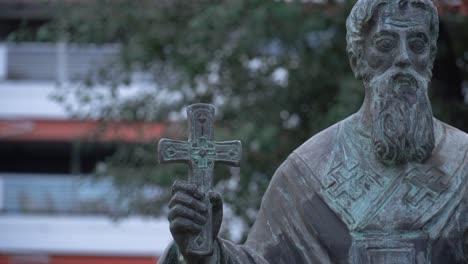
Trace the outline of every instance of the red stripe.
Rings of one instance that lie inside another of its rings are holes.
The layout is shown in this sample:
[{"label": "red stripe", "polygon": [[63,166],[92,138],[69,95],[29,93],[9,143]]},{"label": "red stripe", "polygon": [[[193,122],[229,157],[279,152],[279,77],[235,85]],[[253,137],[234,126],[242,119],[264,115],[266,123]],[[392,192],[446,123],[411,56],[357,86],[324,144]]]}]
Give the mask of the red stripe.
[{"label": "red stripe", "polygon": [[93,256],[71,255],[26,255],[16,254],[14,255],[0,255],[0,264],[85,264],[83,263],[90,264],[156,264],[159,257],[151,256]]},{"label": "red stripe", "polygon": [[155,123],[133,122],[109,122],[105,123],[95,120],[70,120],[26,119],[16,119],[12,120],[0,120],[0,140],[7,141],[62,141],[69,142],[79,140],[104,141],[144,142],[147,142],[161,137],[164,132],[164,125]]}]

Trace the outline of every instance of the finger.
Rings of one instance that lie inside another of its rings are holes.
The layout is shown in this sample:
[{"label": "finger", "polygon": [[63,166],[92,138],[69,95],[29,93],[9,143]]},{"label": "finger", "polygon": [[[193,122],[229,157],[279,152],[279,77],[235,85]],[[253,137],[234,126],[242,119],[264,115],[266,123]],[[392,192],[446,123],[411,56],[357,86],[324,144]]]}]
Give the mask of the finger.
[{"label": "finger", "polygon": [[182,205],[175,205],[170,211],[168,217],[169,221],[173,222],[172,221],[177,218],[185,218],[194,222],[198,224],[202,225],[206,223],[206,217],[187,207]]},{"label": "finger", "polygon": [[208,193],[210,201],[214,209],[215,208],[219,208],[217,207],[222,206],[222,197],[220,193],[213,191],[211,191]]},{"label": "finger", "polygon": [[180,233],[184,232],[197,233],[201,231],[201,226],[188,219],[184,218],[178,218],[170,222],[170,229],[172,233]]},{"label": "finger", "polygon": [[204,198],[204,193],[200,191],[197,185],[193,183],[190,183],[185,181],[181,181],[177,180],[173,185],[172,190],[172,195],[173,195],[178,192],[183,192],[188,194],[200,200],[203,198]]},{"label": "finger", "polygon": [[186,206],[194,210],[199,213],[204,214],[206,214],[207,210],[207,206],[201,202],[199,200],[195,199],[187,194],[181,192],[177,192],[171,199],[168,206],[170,209],[179,204]]}]

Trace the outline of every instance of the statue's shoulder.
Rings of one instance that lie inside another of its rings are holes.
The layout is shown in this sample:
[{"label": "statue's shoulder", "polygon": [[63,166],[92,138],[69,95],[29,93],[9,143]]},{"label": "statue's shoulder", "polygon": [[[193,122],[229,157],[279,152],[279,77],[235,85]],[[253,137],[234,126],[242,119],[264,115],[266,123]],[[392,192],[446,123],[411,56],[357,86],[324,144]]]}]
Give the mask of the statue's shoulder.
[{"label": "statue's shoulder", "polygon": [[468,133],[467,133],[456,128],[452,126],[441,121],[439,121],[442,125],[443,126],[447,136],[452,140],[458,141],[463,144],[463,145],[468,146]]},{"label": "statue's shoulder", "polygon": [[318,176],[325,167],[329,159],[334,148],[338,142],[338,135],[340,128],[343,124],[344,120],[343,120],[327,128],[316,134],[309,139],[296,149],[290,157],[301,163],[310,170],[316,175]]},{"label": "statue's shoulder", "polygon": [[441,140],[440,138],[441,143],[437,151],[440,152],[450,158],[455,157],[459,158],[464,157],[466,163],[468,158],[467,156],[468,154],[468,134],[464,132],[441,121],[437,120],[436,122],[442,127]]},{"label": "statue's shoulder", "polygon": [[340,121],[316,134],[310,138],[295,150],[294,153],[304,158],[309,158],[318,157],[331,151],[336,140],[340,126],[343,121]]}]

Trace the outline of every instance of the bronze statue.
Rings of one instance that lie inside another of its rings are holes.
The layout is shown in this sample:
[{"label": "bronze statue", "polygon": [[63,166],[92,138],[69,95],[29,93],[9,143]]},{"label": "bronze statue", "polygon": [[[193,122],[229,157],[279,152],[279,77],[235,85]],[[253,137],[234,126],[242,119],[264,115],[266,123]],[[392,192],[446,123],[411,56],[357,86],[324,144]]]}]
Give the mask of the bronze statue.
[{"label": "bronze statue", "polygon": [[[438,34],[438,14],[431,0],[358,0],[347,19],[347,49],[351,66],[355,76],[363,81],[365,92],[364,104],[357,113],[315,135],[293,152],[277,170],[263,199],[259,213],[244,245],[236,245],[217,236],[222,218],[222,202],[220,194],[211,191],[206,194],[197,189],[197,184],[178,182],[174,185],[169,218],[175,242],[168,249],[160,263],[224,263],[254,264],[275,263],[322,263],[385,264],[468,263],[468,135],[434,118],[427,93],[435,54]],[[189,238],[200,232],[207,221],[211,222],[213,250],[206,254],[194,254],[188,247]],[[211,202],[211,207],[202,202],[206,195]],[[208,220],[206,213],[212,209],[212,218]]]}]

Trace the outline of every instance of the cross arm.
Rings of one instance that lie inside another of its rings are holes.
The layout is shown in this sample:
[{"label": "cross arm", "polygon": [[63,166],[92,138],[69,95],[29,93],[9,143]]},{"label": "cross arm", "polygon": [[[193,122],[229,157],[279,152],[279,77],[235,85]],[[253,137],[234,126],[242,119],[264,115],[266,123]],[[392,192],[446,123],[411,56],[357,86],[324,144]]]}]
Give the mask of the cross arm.
[{"label": "cross arm", "polygon": [[237,140],[232,140],[234,141],[215,142],[216,156],[215,160],[218,162],[226,164],[232,166],[236,166],[236,167],[240,166],[241,157],[242,151],[241,142]]},{"label": "cross arm", "polygon": [[160,163],[167,163],[188,162],[190,159],[190,143],[185,141],[172,140],[168,139],[161,139],[158,145],[158,157]]}]

